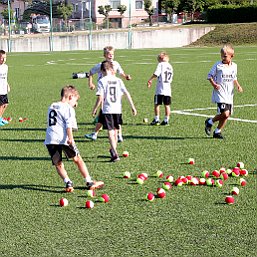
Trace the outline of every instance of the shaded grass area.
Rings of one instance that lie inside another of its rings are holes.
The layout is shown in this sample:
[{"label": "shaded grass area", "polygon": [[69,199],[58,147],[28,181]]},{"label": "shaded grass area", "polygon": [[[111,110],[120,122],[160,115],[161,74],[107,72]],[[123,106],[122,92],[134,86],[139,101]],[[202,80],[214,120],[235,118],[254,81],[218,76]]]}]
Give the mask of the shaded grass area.
[{"label": "shaded grass area", "polygon": [[215,29],[202,37],[195,42],[189,45],[192,46],[212,46],[221,45],[229,42],[233,44],[234,45],[249,45],[256,46],[257,42],[257,23],[249,23],[245,24],[215,24]]},{"label": "shaded grass area", "polygon": [[[172,114],[170,127],[152,127],[142,122],[144,118],[153,119],[153,102],[154,88],[147,90],[146,83],[156,66],[156,56],[162,49],[153,50],[116,50],[116,57],[126,72],[131,74],[133,81],[125,82],[135,102],[139,116],[132,117],[130,108],[125,99],[123,108],[124,120],[123,133],[125,141],[119,145],[119,154],[126,150],[131,154],[128,158],[122,158],[119,163],[109,163],[109,146],[106,131],[100,132],[98,140],[94,142],[85,139],[83,135],[93,130],[91,111],[96,98],[95,92],[88,89],[86,80],[71,80],[71,73],[78,71],[88,71],[91,66],[102,59],[102,51],[82,52],[44,53],[12,53],[8,55],[9,73],[9,81],[11,86],[10,103],[5,115],[14,118],[8,126],[0,128],[0,196],[1,256],[210,256],[255,256],[255,248],[248,245],[256,245],[256,123],[229,121],[224,131],[227,140],[221,141],[206,137],[204,130],[204,117]],[[89,210],[84,208],[87,197],[83,188],[83,181],[79,173],[71,161],[65,161],[65,165],[75,185],[75,191],[71,194],[65,194],[63,184],[52,166],[43,143],[45,135],[47,106],[52,102],[58,100],[61,87],[67,84],[73,84],[79,89],[81,97],[76,111],[79,129],[74,135],[81,154],[94,178],[104,180],[106,187],[97,191],[94,209]],[[205,48],[166,49],[170,56],[174,71],[172,110],[204,108],[195,112],[209,117],[215,114],[215,109],[204,109],[216,106],[210,103],[211,88],[206,79],[207,74],[213,63],[219,59],[219,47]],[[165,175],[171,174],[175,177],[182,175],[193,175],[199,177],[202,171],[217,169],[223,166],[230,168],[234,167],[238,161],[244,162],[249,172],[247,187],[239,187],[237,178],[230,178],[222,188],[186,185],[172,188],[164,199],[156,199],[152,203],[145,201],[145,195],[150,191],[155,193],[157,188],[162,185],[164,179],[153,177],[157,170],[162,170]],[[244,89],[244,94],[235,93],[235,105],[257,104],[256,99],[257,90],[252,75],[256,69],[256,60],[249,61],[257,52],[254,47],[237,47],[235,61],[238,65],[238,78]],[[248,107],[235,107],[233,118],[256,120],[256,106]],[[224,199],[233,186],[238,186],[240,191],[235,204],[231,206],[224,204]],[[151,177],[142,185],[137,185],[135,181],[137,174],[145,171]],[[107,193],[111,200],[108,204],[100,203],[96,200],[103,193]],[[62,196],[69,200],[69,206],[62,208],[57,204]],[[132,179],[124,180],[122,174],[126,171],[132,172]],[[196,165],[186,165],[188,157],[195,158]],[[26,117],[29,119],[22,123],[18,122],[19,117]]]}]

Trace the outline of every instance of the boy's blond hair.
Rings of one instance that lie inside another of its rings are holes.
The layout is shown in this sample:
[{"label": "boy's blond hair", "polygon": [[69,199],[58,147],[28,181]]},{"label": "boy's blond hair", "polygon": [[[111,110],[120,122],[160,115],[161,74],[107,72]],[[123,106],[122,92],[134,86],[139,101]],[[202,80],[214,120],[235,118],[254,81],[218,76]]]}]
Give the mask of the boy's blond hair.
[{"label": "boy's blond hair", "polygon": [[226,54],[226,53],[232,56],[231,57],[235,56],[234,55],[234,49],[232,45],[233,44],[228,44],[230,43],[226,44],[222,47],[220,52],[222,53],[220,54]]},{"label": "boy's blond hair", "polygon": [[103,51],[104,49],[104,55],[110,52],[111,51],[115,51],[114,47],[112,46],[108,46],[104,47]]},{"label": "boy's blond hair", "polygon": [[76,86],[70,85],[66,85],[68,86],[63,87],[61,91],[61,98],[67,98],[71,95],[77,96],[78,98],[80,97],[79,94],[78,90],[74,87]]},{"label": "boy's blond hair", "polygon": [[165,52],[161,52],[157,57],[158,62],[168,62],[169,60],[169,55]]}]

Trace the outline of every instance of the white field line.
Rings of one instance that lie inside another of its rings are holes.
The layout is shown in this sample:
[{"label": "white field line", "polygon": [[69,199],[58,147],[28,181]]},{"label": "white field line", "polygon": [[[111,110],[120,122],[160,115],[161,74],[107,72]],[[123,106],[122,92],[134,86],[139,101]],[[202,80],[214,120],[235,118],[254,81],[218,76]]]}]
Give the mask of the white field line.
[{"label": "white field line", "polygon": [[[210,115],[202,114],[193,112],[196,111],[203,110],[218,109],[215,107],[209,107],[207,108],[198,108],[183,110],[177,110],[171,111],[171,113],[185,115],[191,116],[204,117],[210,117]],[[253,123],[257,123],[257,120],[250,120],[246,119],[234,118],[230,117],[229,120],[240,121],[240,122]],[[257,106],[257,104],[247,104],[245,105],[241,105],[233,106],[236,108],[252,107]]]}]

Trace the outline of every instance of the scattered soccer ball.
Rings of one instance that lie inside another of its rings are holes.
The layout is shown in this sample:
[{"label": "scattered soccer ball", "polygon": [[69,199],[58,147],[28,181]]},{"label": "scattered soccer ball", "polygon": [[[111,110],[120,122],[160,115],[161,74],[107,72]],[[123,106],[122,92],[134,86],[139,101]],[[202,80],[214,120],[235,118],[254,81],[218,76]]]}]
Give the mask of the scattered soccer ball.
[{"label": "scattered soccer ball", "polygon": [[123,178],[126,178],[127,179],[131,177],[131,173],[127,171],[123,173]]},{"label": "scattered soccer ball", "polygon": [[127,151],[123,151],[123,155],[122,153],[123,157],[128,157],[129,156],[129,152]]},{"label": "scattered soccer ball", "polygon": [[237,168],[238,167],[241,169],[245,168],[244,167],[244,163],[242,162],[238,162],[237,164]]},{"label": "scattered soccer ball", "polygon": [[149,192],[146,196],[146,200],[150,201],[150,202],[154,201],[155,197],[155,195],[154,194],[150,192],[150,194]]},{"label": "scattered soccer ball", "polygon": [[189,158],[187,162],[188,164],[193,165],[195,164],[195,162],[194,158]]},{"label": "scattered soccer ball", "polygon": [[227,204],[234,204],[235,200],[234,200],[233,196],[226,196],[225,201]]},{"label": "scattered soccer ball", "polygon": [[231,194],[234,195],[238,195],[239,193],[239,188],[235,187],[233,187],[231,191]]},{"label": "scattered soccer ball", "polygon": [[166,193],[164,189],[162,188],[158,188],[157,190],[157,194],[158,198],[165,198],[166,197]]},{"label": "scattered soccer ball", "polygon": [[105,203],[109,202],[110,199],[108,195],[106,194],[102,194],[102,195],[99,199],[100,202],[104,202]]},{"label": "scattered soccer ball", "polygon": [[96,194],[94,190],[87,190],[86,193],[87,196],[91,197],[95,197]]},{"label": "scattered soccer ball", "polygon": [[86,209],[87,208],[91,208],[89,209],[94,208],[94,202],[90,200],[87,200],[85,204]]},{"label": "scattered soccer ball", "polygon": [[68,200],[65,198],[61,198],[59,201],[60,206],[63,207],[68,206]]},{"label": "scattered soccer ball", "polygon": [[155,175],[157,177],[162,178],[163,176],[163,172],[160,170],[158,170]]},{"label": "scattered soccer ball", "polygon": [[144,118],[143,121],[143,123],[148,123],[148,118]]}]

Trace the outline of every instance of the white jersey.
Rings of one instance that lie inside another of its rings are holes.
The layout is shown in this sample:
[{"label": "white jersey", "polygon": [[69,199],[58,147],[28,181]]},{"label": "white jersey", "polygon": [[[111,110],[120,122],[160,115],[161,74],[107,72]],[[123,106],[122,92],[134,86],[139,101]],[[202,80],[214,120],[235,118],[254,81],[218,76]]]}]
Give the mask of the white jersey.
[{"label": "white jersey", "polygon": [[234,86],[234,81],[237,80],[237,66],[236,64],[232,62],[229,66],[225,64],[222,63],[222,61],[217,61],[219,62],[215,63],[208,74],[208,79],[213,78],[214,82],[220,85],[220,89],[218,90],[213,89],[212,98],[212,102],[217,103],[233,104]]},{"label": "white jersey", "polygon": [[1,66],[0,64],[0,95],[6,95],[8,92],[8,84],[7,80],[8,70],[8,66],[6,64],[2,64]]},{"label": "white jersey", "polygon": [[[98,80],[97,78],[98,82],[103,76],[102,72],[101,71],[101,63],[99,63],[95,65],[90,71],[90,72],[92,75],[97,73],[98,75]],[[113,65],[113,68],[115,72],[116,73],[120,75],[120,74],[124,74],[124,72],[120,65],[117,61],[111,61]]]},{"label": "white jersey", "polygon": [[155,94],[158,95],[171,96],[171,83],[173,79],[173,69],[171,65],[167,62],[160,62],[157,67],[154,73],[157,77],[157,82]]},{"label": "white jersey", "polygon": [[102,108],[102,113],[105,114],[121,114],[122,112],[122,96],[127,93],[127,90],[122,80],[114,75],[107,75],[100,79],[98,83],[98,86],[96,94],[97,96],[101,95],[103,97]]},{"label": "white jersey", "polygon": [[46,145],[50,144],[63,145],[68,145],[67,142],[68,139],[67,134],[67,128],[74,128],[74,124],[78,124],[76,122],[75,111],[73,107],[67,103],[60,102],[56,102],[51,104],[52,105],[48,108],[47,121],[47,125],[46,136],[44,144]]}]

